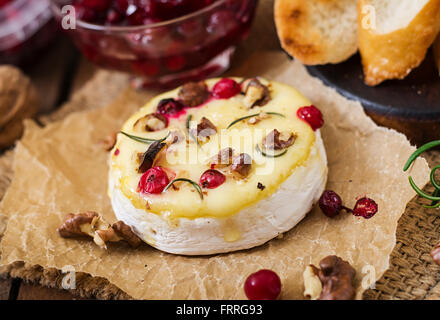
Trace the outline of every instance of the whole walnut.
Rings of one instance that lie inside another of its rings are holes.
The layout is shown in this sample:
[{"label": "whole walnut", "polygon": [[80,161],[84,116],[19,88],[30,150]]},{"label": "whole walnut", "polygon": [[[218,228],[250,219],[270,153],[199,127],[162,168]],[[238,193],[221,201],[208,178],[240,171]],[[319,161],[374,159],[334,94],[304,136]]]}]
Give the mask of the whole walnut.
[{"label": "whole walnut", "polygon": [[6,148],[12,145],[16,139],[20,138],[23,133],[23,119],[28,118],[32,118],[38,112],[38,97],[37,92],[30,79],[15,67],[3,64],[0,68],[0,149]]}]

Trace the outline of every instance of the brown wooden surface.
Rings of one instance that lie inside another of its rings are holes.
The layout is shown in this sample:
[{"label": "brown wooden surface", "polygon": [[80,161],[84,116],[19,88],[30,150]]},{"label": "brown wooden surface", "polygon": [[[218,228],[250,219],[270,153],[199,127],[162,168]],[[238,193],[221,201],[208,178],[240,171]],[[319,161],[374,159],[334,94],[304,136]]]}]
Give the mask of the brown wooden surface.
[{"label": "brown wooden surface", "polygon": [[44,287],[32,284],[22,283],[20,286],[18,293],[17,300],[73,300],[82,299],[75,296],[68,291],[51,288]]},{"label": "brown wooden surface", "polygon": [[10,279],[0,279],[0,300],[7,300],[9,299],[10,289],[11,291],[12,280]]}]

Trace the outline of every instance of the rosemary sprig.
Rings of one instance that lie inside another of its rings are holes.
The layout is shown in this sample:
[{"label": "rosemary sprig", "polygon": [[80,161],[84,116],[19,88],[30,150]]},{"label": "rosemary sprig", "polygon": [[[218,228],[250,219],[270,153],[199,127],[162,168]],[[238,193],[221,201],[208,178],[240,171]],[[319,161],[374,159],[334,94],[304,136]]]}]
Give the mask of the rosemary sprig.
[{"label": "rosemary sprig", "polygon": [[256,150],[262,154],[264,156],[270,158],[277,158],[282,156],[286,154],[288,150],[284,150],[284,151],[278,154],[268,154],[261,150],[258,144],[256,146]]},{"label": "rosemary sprig", "polygon": [[[440,165],[438,165],[432,169],[430,175],[430,181],[435,189],[432,195],[426,193],[421,190],[415,183],[412,177],[409,175],[409,182],[411,186],[416,192],[419,196],[427,199],[432,201],[430,206],[424,205],[424,207],[429,208],[440,208],[440,185],[435,178],[435,174],[440,167]],[[417,149],[409,158],[405,165],[403,170],[407,171],[412,164],[422,153],[427,151],[435,147],[440,146],[440,140],[436,140],[428,143]]]},{"label": "rosemary sprig", "polygon": [[192,180],[184,178],[179,178],[172,180],[164,189],[162,192],[163,193],[167,191],[173,184],[180,181],[187,182],[193,185],[194,187],[198,192],[202,201],[204,197],[203,194],[201,187],[198,184]]},{"label": "rosemary sprig", "polygon": [[[230,128],[237,123],[250,118],[255,117],[261,114],[259,113],[255,113],[257,114],[248,115],[237,119],[230,123],[227,128],[228,129]],[[283,114],[275,112],[264,112],[267,114],[272,115],[276,115],[285,118],[285,116]]]},{"label": "rosemary sprig", "polygon": [[157,141],[161,142],[166,140],[169,137],[170,133],[169,131],[168,133],[164,138],[158,139],[145,138],[137,136],[131,135],[122,131],[120,131],[120,133],[135,141],[142,143],[149,144],[153,143]]},{"label": "rosemary sprig", "polygon": [[440,140],[436,140],[428,143],[422,146],[413,153],[409,158],[403,169],[405,171],[409,170],[408,169],[415,160],[424,152],[437,146],[440,146]]}]

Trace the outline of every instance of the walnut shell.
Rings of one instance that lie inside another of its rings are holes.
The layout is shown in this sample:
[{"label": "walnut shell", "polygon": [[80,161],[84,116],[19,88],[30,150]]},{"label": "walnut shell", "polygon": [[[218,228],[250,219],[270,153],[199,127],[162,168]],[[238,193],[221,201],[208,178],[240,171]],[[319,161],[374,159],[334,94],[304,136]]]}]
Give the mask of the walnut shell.
[{"label": "walnut shell", "polygon": [[30,79],[21,72],[18,68],[8,65],[0,66],[0,149],[6,148],[12,145],[16,139],[20,138],[23,133],[23,119],[34,117],[38,110],[38,97],[37,92]]}]

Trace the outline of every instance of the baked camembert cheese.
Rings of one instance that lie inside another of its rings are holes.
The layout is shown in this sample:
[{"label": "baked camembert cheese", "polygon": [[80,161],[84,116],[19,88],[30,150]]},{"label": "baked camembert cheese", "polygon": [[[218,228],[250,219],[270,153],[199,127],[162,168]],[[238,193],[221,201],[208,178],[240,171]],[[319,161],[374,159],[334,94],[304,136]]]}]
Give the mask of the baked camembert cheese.
[{"label": "baked camembert cheese", "polygon": [[259,78],[246,79],[236,78],[226,78],[187,83],[181,87],[153,98],[149,103],[137,111],[123,126],[110,156],[109,193],[114,211],[118,219],[129,225],[140,238],[152,246],[169,253],[188,255],[203,255],[228,252],[255,247],[289,230],[302,220],[319,198],[325,187],[327,176],[327,159],[319,128],[323,125],[322,113],[296,90],[287,85]]}]

